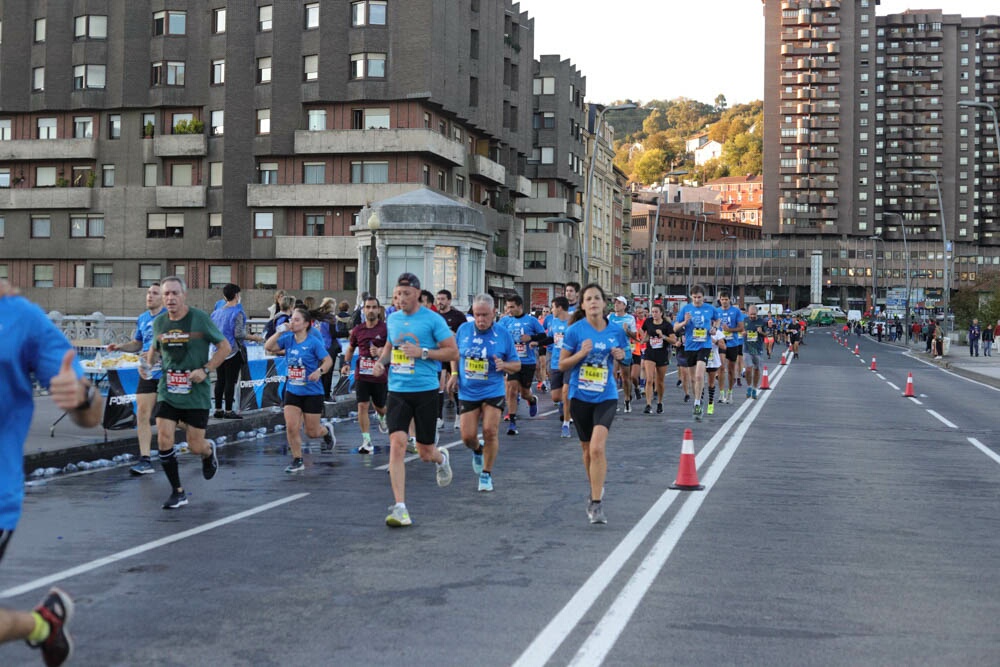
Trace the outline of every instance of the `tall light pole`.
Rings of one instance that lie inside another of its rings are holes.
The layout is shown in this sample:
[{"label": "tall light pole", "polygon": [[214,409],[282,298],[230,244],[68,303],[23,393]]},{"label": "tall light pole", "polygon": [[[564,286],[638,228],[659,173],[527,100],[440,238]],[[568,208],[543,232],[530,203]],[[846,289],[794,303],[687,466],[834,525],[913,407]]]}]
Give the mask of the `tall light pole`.
[{"label": "tall light pole", "polygon": [[637,108],[636,104],[630,102],[625,104],[608,106],[594,105],[597,109],[594,131],[594,141],[588,174],[583,227],[584,227],[584,235],[582,248],[583,262],[582,272],[584,284],[589,284],[589,239],[591,234],[592,216],[593,181],[596,164],[596,159],[600,142],[600,130],[604,114],[608,111],[615,111],[633,109]]},{"label": "tall light pole", "polygon": [[910,254],[908,249],[905,220],[901,214],[894,212],[883,211],[883,216],[892,216],[898,218],[903,234],[905,273],[905,288],[906,292],[904,302],[905,313],[904,318],[906,330],[905,334],[909,341],[910,329],[910,306],[911,284]]},{"label": "tall light pole", "polygon": [[[656,206],[655,218],[649,234],[649,277],[648,294],[651,306],[655,287],[655,250],[660,212],[663,201],[664,188],[667,183],[667,178],[673,176],[682,176],[690,173],[686,170],[672,170],[665,174],[662,181]],[[666,248],[664,248],[664,255],[666,258]]]},{"label": "tall light pole", "polygon": [[376,284],[378,269],[378,262],[376,240],[376,234],[380,226],[380,219],[377,213],[373,210],[367,221],[368,227],[371,233],[370,242],[368,264],[368,293],[372,296],[376,296],[377,287]]},{"label": "tall light pole", "polygon": [[929,175],[933,176],[936,186],[943,246],[943,285],[942,298],[944,314],[944,324],[946,332],[950,330],[949,316],[950,296],[949,271],[948,258],[948,245],[943,200],[938,171],[934,170],[915,170],[910,173],[917,175]]}]

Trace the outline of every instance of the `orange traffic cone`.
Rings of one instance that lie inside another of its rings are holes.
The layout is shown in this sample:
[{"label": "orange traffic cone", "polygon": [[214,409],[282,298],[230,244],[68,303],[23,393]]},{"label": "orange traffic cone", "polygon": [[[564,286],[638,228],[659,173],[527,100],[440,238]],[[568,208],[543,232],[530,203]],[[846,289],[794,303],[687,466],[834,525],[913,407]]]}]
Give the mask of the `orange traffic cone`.
[{"label": "orange traffic cone", "polygon": [[903,394],[904,397],[915,397],[914,389],[912,371],[908,375],[904,393]]},{"label": "orange traffic cone", "polygon": [[876,358],[874,355],[872,358],[870,369],[873,372],[877,370],[876,363]]},{"label": "orange traffic cone", "polygon": [[854,355],[859,355],[859,346],[860,345],[856,344],[854,350]]},{"label": "orange traffic cone", "polygon": [[704,486],[699,484],[697,474],[693,440],[693,435],[691,429],[685,429],[678,471],[675,482],[669,488],[676,490],[688,491],[703,490]]},{"label": "orange traffic cone", "polygon": [[761,380],[758,389],[761,390],[770,390],[768,371],[766,364],[763,369]]},{"label": "orange traffic cone", "polygon": [[786,365],[786,358],[787,352],[783,352],[780,358],[780,364],[778,364],[783,366]]}]

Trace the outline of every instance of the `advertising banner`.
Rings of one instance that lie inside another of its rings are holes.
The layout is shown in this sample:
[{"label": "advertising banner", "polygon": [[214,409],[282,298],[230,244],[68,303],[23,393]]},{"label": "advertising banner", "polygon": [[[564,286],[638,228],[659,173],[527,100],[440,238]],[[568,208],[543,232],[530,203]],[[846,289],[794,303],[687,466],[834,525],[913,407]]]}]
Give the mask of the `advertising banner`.
[{"label": "advertising banner", "polygon": [[281,406],[284,386],[286,379],[287,365],[284,357],[268,358],[250,360],[244,363],[238,384],[239,396],[238,401],[241,411],[256,410],[270,407]]}]

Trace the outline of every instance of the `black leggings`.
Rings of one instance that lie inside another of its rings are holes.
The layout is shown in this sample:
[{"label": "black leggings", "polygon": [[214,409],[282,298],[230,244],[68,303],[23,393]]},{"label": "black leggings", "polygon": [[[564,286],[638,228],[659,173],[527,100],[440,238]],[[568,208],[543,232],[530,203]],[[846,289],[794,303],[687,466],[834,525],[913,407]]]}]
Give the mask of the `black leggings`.
[{"label": "black leggings", "polygon": [[239,380],[242,364],[242,358],[241,354],[235,354],[224,361],[217,369],[217,377],[214,389],[215,410],[222,410],[223,397],[225,401],[225,411],[233,411],[235,389]]}]

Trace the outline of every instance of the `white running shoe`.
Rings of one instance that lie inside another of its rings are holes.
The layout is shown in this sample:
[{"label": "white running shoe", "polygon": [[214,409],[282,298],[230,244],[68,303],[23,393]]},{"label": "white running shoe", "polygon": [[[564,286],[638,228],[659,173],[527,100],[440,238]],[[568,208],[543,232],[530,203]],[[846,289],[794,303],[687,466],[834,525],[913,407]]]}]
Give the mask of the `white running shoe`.
[{"label": "white running shoe", "polygon": [[452,471],[450,465],[450,458],[448,450],[446,449],[439,448],[443,458],[443,462],[437,465],[436,476],[438,487],[446,487],[452,482]]}]

